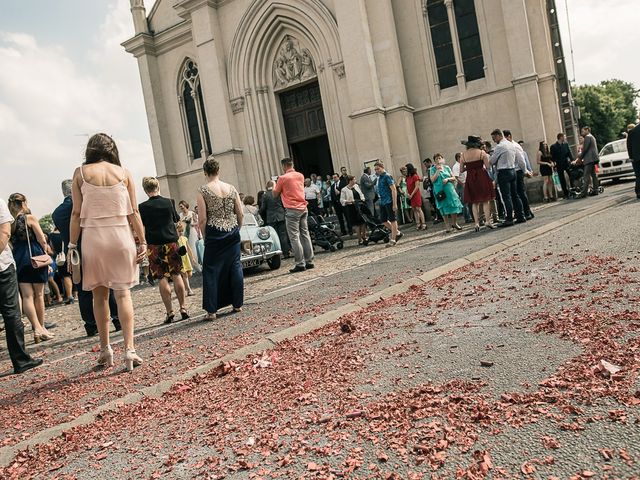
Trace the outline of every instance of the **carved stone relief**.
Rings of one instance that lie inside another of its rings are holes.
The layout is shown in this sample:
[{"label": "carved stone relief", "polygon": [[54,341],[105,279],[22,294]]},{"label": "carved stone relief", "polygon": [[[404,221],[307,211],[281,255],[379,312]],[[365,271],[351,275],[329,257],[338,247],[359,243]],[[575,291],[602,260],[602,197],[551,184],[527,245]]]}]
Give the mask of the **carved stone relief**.
[{"label": "carved stone relief", "polygon": [[232,111],[235,114],[244,111],[245,103],[245,98],[243,97],[237,97],[235,98],[230,100]]},{"label": "carved stone relief", "polygon": [[273,74],[274,90],[279,90],[300,83],[317,76],[316,69],[313,59],[310,52],[307,48],[301,48],[297,39],[289,35],[286,35],[278,51],[273,64]]}]

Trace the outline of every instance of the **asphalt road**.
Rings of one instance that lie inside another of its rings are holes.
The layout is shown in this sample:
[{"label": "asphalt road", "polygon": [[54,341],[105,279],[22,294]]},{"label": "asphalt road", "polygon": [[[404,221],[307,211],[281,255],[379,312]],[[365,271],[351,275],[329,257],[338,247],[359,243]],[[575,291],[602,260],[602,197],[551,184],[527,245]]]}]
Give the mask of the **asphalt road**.
[{"label": "asphalt road", "polygon": [[[536,219],[529,224],[504,230],[475,233],[469,230],[453,236],[440,233],[431,236],[409,235],[395,248],[352,246],[337,254],[318,255],[317,269],[294,277],[281,271],[275,274],[263,273],[250,277],[247,283],[247,308],[243,315],[224,317],[214,326],[195,321],[184,322],[168,327],[157,327],[153,321],[159,306],[154,289],[144,289],[136,293],[136,302],[149,318],[139,336],[139,350],[149,363],[136,372],[134,378],[114,372],[107,375],[91,370],[95,355],[89,351],[93,342],[72,338],[41,350],[48,362],[48,366],[26,376],[3,378],[0,400],[4,419],[0,424],[6,444],[15,443],[54,423],[74,418],[84,411],[175,373],[184,371],[280,329],[339,306],[478,250],[550,221],[561,219],[588,206],[597,199],[563,202],[538,210]],[[586,249],[602,254],[637,262],[638,204],[634,203],[609,210],[522,246],[515,257],[518,261],[512,268],[526,268],[527,262],[539,256],[548,261],[545,266],[535,266],[535,278],[543,278],[554,269],[548,262],[561,260],[556,254],[578,253]],[[495,392],[512,391],[520,380],[526,381],[530,368],[525,365],[519,369],[505,371],[490,387]],[[527,336],[518,339],[516,329],[508,334],[514,338],[513,365],[520,354],[536,365],[540,359]],[[577,348],[548,339],[549,349],[561,351],[550,360],[550,365],[559,365],[578,352]],[[441,382],[458,377],[468,359],[461,355],[452,366],[440,365],[444,376],[433,375],[428,379]],[[465,346],[494,340],[468,336],[458,340],[460,351],[470,349]],[[398,376],[391,370],[388,374],[378,373],[389,385],[378,393],[388,393],[398,386],[390,380]],[[494,277],[481,271],[475,273],[476,290]],[[466,305],[457,315],[472,321],[482,318],[483,313],[469,313]],[[609,189],[607,195],[629,191],[629,184]],[[546,289],[541,297],[547,305],[556,305],[551,297],[545,299]],[[396,326],[406,334],[407,319]],[[509,321],[509,315],[505,313],[496,326]],[[506,446],[511,440],[507,431],[502,438]],[[35,412],[27,406],[35,402],[39,404]],[[401,335],[403,345],[409,340]]]}]

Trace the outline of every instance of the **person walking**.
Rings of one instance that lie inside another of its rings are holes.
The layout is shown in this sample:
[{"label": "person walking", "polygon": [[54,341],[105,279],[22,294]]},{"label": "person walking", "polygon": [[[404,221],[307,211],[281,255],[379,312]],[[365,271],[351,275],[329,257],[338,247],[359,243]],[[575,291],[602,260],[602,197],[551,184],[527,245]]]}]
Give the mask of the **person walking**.
[{"label": "person walking", "polygon": [[[565,174],[571,163],[574,159],[571,149],[566,141],[565,134],[561,132],[557,134],[557,140],[550,148],[551,159],[555,166],[563,193],[565,199],[569,197],[569,188],[568,190]],[[573,182],[569,175],[569,185],[573,188]]]},{"label": "person walking", "polygon": [[32,263],[32,257],[46,255],[47,247],[46,239],[37,219],[31,212],[28,206],[26,197],[18,192],[9,196],[8,207],[14,219],[11,235],[12,239],[13,255],[16,267],[18,284],[22,301],[22,309],[32,326],[35,343],[53,339],[54,335],[47,330],[45,323],[45,303],[44,294],[45,286],[48,282],[48,275],[49,265],[52,261],[49,256],[48,263],[36,268]]},{"label": "person walking", "polygon": [[0,313],[4,321],[6,341],[9,355],[15,374],[21,374],[42,364],[44,360],[32,358],[26,350],[24,339],[24,326],[21,319],[19,292],[15,263],[9,243],[11,238],[12,225],[15,221],[4,200],[0,198]]},{"label": "person walking", "polygon": [[294,255],[295,265],[290,271],[291,274],[314,268],[314,252],[307,222],[308,212],[304,192],[304,178],[302,174],[296,171],[293,166],[293,159],[285,158],[280,161],[284,173],[279,177],[273,192],[275,197],[281,197],[285,212],[285,218],[287,231]]},{"label": "person walking", "polygon": [[168,324],[174,322],[175,316],[173,309],[171,287],[168,280],[173,280],[174,289],[179,305],[179,311],[182,321],[190,318],[185,306],[186,291],[181,273],[183,266],[178,243],[179,236],[176,229],[176,224],[180,221],[180,217],[176,212],[174,200],[160,196],[159,181],[154,177],[144,177],[142,183],[143,189],[149,198],[139,205],[140,217],[145,228],[148,245],[149,266],[153,278],[159,281],[159,290],[166,312],[164,323]]},{"label": "person walking", "polygon": [[504,137],[503,133],[500,129],[496,129],[490,134],[496,146],[490,161],[491,165],[495,167],[497,171],[497,183],[504,206],[505,212],[505,221],[499,224],[498,227],[508,227],[514,225],[514,210],[516,218],[515,223],[525,223],[526,221],[521,200],[517,194],[517,177],[515,169],[517,152],[515,146]]},{"label": "person walking", "polygon": [[541,141],[539,144],[539,148],[537,154],[537,162],[539,166],[540,175],[544,178],[543,193],[543,199],[544,203],[554,200],[556,196],[556,192],[555,185],[553,181],[553,171],[555,164],[549,147],[546,141]]},{"label": "person walking", "polygon": [[[125,367],[129,371],[142,364],[142,359],[137,355],[134,345],[134,312],[130,288],[138,284],[139,276],[138,264],[146,254],[145,233],[139,213],[134,207],[137,203],[134,184],[130,172],[121,166],[118,150],[112,138],[102,132],[89,138],[85,153],[85,163],[75,170],[73,178],[72,195],[73,208],[70,229],[69,256],[71,264],[78,254],[77,250],[79,239],[82,234],[82,289],[93,292],[93,305],[100,341],[100,354],[97,365],[108,367],[113,365],[113,352],[109,340],[109,290],[113,288],[118,308],[119,320],[122,325]],[[136,245],[131,227],[141,241]]]},{"label": "person walking", "polygon": [[[67,264],[62,267],[69,276],[68,278],[73,282],[70,269],[68,263],[69,258],[68,245],[70,242],[70,226],[73,208],[72,193],[73,179],[66,179],[62,183],[63,202],[52,212],[52,219],[55,225],[60,232],[65,248],[65,256],[67,259]],[[78,296],[78,302],[81,318],[83,321],[87,337],[91,337],[98,334],[98,329],[93,307],[93,291],[82,290],[82,280],[76,285]],[[116,331],[121,331],[121,326],[118,316],[117,304],[112,288],[109,291],[109,311],[112,322]],[[81,237],[76,248],[81,256]],[[81,278],[82,265],[76,267],[80,272],[77,278]]]},{"label": "person walking", "polygon": [[481,138],[477,136],[469,136],[465,145],[467,149],[460,157],[460,168],[461,172],[466,173],[466,179],[464,187],[464,197],[471,206],[475,225],[475,231],[479,232],[481,218],[484,214],[485,220],[485,225],[492,229],[496,228],[492,221],[491,212],[491,204],[495,199],[495,188],[489,174],[490,164],[488,155],[483,151]]},{"label": "person walking", "polygon": [[241,259],[241,243],[240,230],[244,218],[242,202],[235,187],[220,180],[219,175],[220,165],[213,155],[210,155],[203,164],[203,169],[207,183],[199,188],[197,197],[198,209],[200,213],[200,229],[204,232],[205,248],[203,267],[203,308],[207,313],[206,320],[211,321],[216,320],[218,309],[231,305],[234,313],[242,312],[244,298],[244,280]]},{"label": "person walking", "polygon": [[442,154],[438,153],[434,155],[434,164],[430,170],[430,175],[434,188],[435,196],[437,207],[443,216],[445,224],[445,233],[451,232],[452,228],[459,230],[463,228],[457,224],[457,216],[462,213],[463,207],[455,188],[456,181],[450,167],[445,164],[445,160]]},{"label": "person walking", "polygon": [[422,209],[422,197],[420,189],[420,184],[422,180],[418,174],[417,170],[413,164],[410,163],[406,165],[407,176],[406,181],[408,194],[410,205],[417,230],[426,230],[427,228],[424,213]]},{"label": "person walking", "polygon": [[627,148],[629,157],[632,161],[632,165],[635,173],[635,192],[637,199],[640,199],[640,123],[628,131],[627,142]]},{"label": "person walking", "polygon": [[348,183],[346,187],[341,190],[341,202],[349,219],[350,224],[355,227],[358,238],[358,245],[362,245],[367,243],[366,233],[367,233],[366,225],[363,220],[360,214],[360,204],[364,202],[364,195],[360,188],[357,184],[354,176],[350,175],[348,177]]},{"label": "person walking", "polygon": [[274,197],[273,190],[276,182],[269,180],[266,185],[266,191],[262,203],[260,213],[261,217],[265,220],[266,225],[273,227],[277,234],[279,239],[284,258],[289,258],[291,255],[291,247],[287,233],[285,219],[285,210],[280,197]]},{"label": "person walking", "polygon": [[360,188],[364,196],[364,202],[369,210],[371,215],[375,215],[375,207],[374,205],[376,193],[375,190],[375,182],[371,175],[371,167],[366,167],[363,171],[363,173],[360,179]]},{"label": "person walking", "polygon": [[[198,217],[196,213],[190,209],[189,203],[184,200],[179,201],[180,221],[183,222],[185,227],[184,234],[188,241],[189,247],[194,254],[197,254],[197,243],[201,235],[198,224]],[[193,270],[197,272],[201,272],[201,267],[196,258],[192,265]]]},{"label": "person walking", "polygon": [[591,133],[590,127],[584,126],[581,131],[584,140],[582,148],[576,160],[576,164],[584,165],[583,183],[581,192],[577,198],[586,198],[589,191],[589,186],[591,181],[592,189],[590,196],[598,196],[599,183],[596,171],[596,166],[599,162],[597,142],[595,138]]},{"label": "person walking", "polygon": [[380,219],[391,232],[390,241],[386,247],[392,247],[396,245],[397,241],[401,239],[403,235],[398,229],[397,216],[398,204],[397,202],[398,198],[396,185],[392,176],[388,174],[383,163],[379,161],[375,163],[374,168],[377,177],[377,191],[379,199]]}]

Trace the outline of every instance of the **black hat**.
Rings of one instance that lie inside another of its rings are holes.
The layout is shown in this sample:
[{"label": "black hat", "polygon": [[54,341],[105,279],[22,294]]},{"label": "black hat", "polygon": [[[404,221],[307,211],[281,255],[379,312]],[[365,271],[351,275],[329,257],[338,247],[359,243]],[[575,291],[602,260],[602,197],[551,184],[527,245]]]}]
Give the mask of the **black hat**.
[{"label": "black hat", "polygon": [[483,144],[482,139],[478,136],[469,135],[467,141],[461,141],[462,144],[468,147],[475,147],[479,148]]}]

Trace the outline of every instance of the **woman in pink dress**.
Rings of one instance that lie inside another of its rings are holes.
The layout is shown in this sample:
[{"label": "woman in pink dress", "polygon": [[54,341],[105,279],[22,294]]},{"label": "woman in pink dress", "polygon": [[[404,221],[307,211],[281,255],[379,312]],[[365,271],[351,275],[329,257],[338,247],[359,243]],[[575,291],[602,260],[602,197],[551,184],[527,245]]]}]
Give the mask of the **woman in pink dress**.
[{"label": "woman in pink dress", "polygon": [[[134,184],[130,173],[121,166],[117,147],[112,138],[100,132],[89,139],[85,154],[86,162],[74,172],[72,189],[73,207],[70,231],[69,256],[71,260],[76,250],[80,247],[83,290],[93,291],[94,311],[100,339],[100,354],[97,365],[108,367],[113,366],[113,351],[109,342],[109,289],[114,290],[123,334],[125,355],[124,360],[127,370],[132,371],[133,367],[142,364],[142,359],[136,354],[134,346],[134,315],[130,288],[137,284],[139,276],[138,264],[146,254],[145,232],[138,211]],[[131,226],[141,243],[136,247]]]}]

